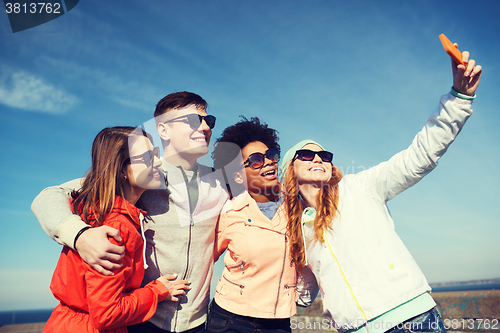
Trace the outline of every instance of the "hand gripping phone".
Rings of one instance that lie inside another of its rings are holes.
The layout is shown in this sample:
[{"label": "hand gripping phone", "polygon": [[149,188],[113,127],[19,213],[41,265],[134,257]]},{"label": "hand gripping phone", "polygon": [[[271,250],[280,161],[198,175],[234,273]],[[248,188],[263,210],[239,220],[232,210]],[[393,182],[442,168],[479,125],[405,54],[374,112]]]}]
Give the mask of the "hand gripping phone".
[{"label": "hand gripping phone", "polygon": [[439,37],[444,48],[444,49],[453,60],[459,64],[465,65],[463,61],[462,60],[462,54],[444,34],[440,34]]}]

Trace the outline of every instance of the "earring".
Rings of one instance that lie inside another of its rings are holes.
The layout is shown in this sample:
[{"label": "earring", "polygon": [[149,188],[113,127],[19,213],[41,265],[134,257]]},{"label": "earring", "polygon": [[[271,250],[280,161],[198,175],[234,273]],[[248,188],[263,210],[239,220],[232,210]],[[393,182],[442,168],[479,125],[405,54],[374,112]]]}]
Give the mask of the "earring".
[{"label": "earring", "polygon": [[125,175],[124,174],[123,179],[127,179],[127,176]]}]

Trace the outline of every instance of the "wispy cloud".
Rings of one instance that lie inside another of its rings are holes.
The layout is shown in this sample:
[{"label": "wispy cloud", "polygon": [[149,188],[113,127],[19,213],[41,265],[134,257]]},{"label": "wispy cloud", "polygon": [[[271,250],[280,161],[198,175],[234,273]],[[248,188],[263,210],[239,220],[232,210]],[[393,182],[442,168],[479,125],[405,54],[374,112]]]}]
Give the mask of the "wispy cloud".
[{"label": "wispy cloud", "polygon": [[72,95],[42,79],[24,71],[19,71],[15,72],[3,70],[3,74],[0,77],[0,103],[10,107],[27,111],[38,112],[52,114],[64,114],[74,105],[78,102],[77,97]]},{"label": "wispy cloud", "polygon": [[111,68],[104,66],[100,67],[89,65],[90,59],[85,65],[70,61],[52,58],[53,57],[42,57],[43,63],[56,71],[65,72],[65,80],[71,80],[77,88],[84,92],[90,91],[95,96],[101,96],[126,107],[143,111],[152,114],[154,110],[155,103],[170,91],[165,92],[157,87],[157,81],[150,84],[139,76],[124,73],[122,68],[115,67]]}]

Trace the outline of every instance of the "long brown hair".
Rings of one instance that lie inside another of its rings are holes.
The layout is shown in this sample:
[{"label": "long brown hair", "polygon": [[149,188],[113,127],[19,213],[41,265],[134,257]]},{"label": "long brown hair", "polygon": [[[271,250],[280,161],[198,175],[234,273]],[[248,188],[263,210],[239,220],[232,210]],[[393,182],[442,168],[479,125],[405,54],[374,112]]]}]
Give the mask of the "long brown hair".
[{"label": "long brown hair", "polygon": [[133,144],[137,137],[144,136],[150,138],[146,132],[139,127],[119,126],[104,129],[99,132],[93,142],[91,156],[91,167],[87,172],[82,186],[80,190],[72,192],[73,202],[73,212],[80,214],[85,222],[93,226],[100,226],[112,209],[115,201],[115,195],[124,197],[123,185],[128,181],[122,175],[122,171],[129,162],[129,145]]},{"label": "long brown hair", "polygon": [[[285,207],[288,214],[288,221],[287,228],[290,240],[290,245],[291,255],[296,264],[295,266],[298,274],[304,268],[306,261],[303,235],[301,222],[303,210],[306,208],[301,200],[298,182],[295,174],[292,160],[287,166],[284,180],[285,186]],[[332,221],[338,212],[338,205],[339,197],[338,184],[342,178],[342,174],[339,168],[332,164],[332,176],[330,180],[322,186],[317,198],[316,207],[316,216],[314,222],[314,236],[313,241],[319,241],[323,243],[323,234],[325,229],[332,229]]]}]

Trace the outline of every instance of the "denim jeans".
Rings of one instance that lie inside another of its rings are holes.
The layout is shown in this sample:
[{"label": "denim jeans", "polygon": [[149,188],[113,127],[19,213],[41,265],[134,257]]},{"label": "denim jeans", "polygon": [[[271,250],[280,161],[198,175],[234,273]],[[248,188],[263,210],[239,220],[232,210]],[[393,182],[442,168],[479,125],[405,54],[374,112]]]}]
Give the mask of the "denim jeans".
[{"label": "denim jeans", "polygon": [[410,333],[414,332],[441,333],[447,333],[439,311],[436,307],[417,316],[409,319],[402,323],[401,323],[387,331],[384,333]]},{"label": "denim jeans", "polygon": [[290,322],[290,318],[282,319],[273,319],[257,318],[238,315],[221,308],[213,301],[211,302],[207,323],[207,332],[246,333],[274,333],[291,332]]}]

